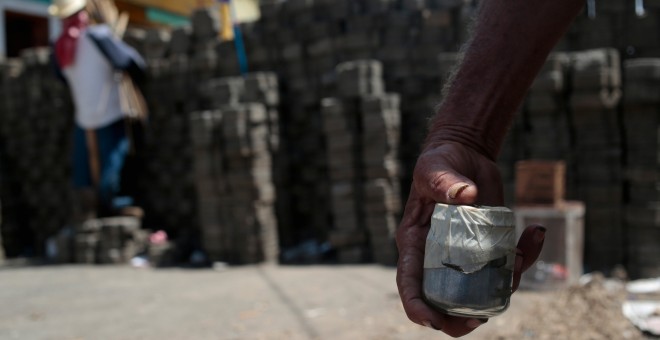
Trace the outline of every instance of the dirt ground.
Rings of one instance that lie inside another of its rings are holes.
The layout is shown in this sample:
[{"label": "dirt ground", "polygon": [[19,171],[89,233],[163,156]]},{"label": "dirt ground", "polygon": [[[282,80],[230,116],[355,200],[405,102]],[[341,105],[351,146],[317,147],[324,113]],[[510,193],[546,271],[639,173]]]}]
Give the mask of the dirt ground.
[{"label": "dirt ground", "polygon": [[[512,338],[523,338],[547,340],[562,339],[582,340],[611,339],[641,339],[645,337],[622,315],[621,306],[626,296],[624,282],[607,280],[597,274],[592,280],[582,286],[571,287],[558,291],[534,294],[543,296],[543,302],[534,304],[530,314],[521,315],[521,321],[514,331]],[[497,333],[488,339],[505,339],[508,337]]]},{"label": "dirt ground", "polygon": [[[214,270],[168,269],[164,270],[140,269],[123,266],[100,267],[84,266],[5,267],[0,267],[0,339],[231,339],[436,339],[449,338],[440,333],[411,323],[406,318],[397,295],[394,269],[375,266],[256,266]],[[519,292],[514,295],[511,306],[506,313],[493,319],[464,339],[642,339],[642,335],[626,321],[621,313],[620,301],[625,297],[621,286],[608,288],[600,281],[589,286],[556,292]]]}]

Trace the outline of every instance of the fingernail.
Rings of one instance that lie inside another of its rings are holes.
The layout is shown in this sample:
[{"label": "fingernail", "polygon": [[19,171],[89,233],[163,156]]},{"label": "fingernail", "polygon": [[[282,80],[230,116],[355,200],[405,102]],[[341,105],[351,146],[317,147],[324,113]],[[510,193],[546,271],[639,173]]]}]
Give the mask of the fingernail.
[{"label": "fingernail", "polygon": [[536,228],[534,235],[534,242],[539,243],[540,243],[544,240],[547,229],[544,227],[539,226],[539,227]]},{"label": "fingernail", "polygon": [[454,199],[464,190],[468,187],[469,187],[469,184],[463,183],[456,183],[450,187],[447,193],[447,197],[450,199]]},{"label": "fingernail", "polygon": [[475,329],[485,323],[478,319],[470,319],[466,321],[465,325],[469,328],[471,329]]}]

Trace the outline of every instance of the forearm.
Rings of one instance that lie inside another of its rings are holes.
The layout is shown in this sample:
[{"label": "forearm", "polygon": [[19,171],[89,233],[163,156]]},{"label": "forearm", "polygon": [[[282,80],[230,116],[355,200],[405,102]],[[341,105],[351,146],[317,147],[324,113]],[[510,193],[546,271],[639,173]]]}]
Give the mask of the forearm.
[{"label": "forearm", "polygon": [[425,147],[429,147],[448,142],[457,142],[470,146],[491,159],[495,160],[514,115],[527,91],[551,50],[566,31],[585,3],[578,0],[499,0],[497,1],[483,1],[480,8],[474,33],[460,65],[447,89],[446,96],[432,120]]}]

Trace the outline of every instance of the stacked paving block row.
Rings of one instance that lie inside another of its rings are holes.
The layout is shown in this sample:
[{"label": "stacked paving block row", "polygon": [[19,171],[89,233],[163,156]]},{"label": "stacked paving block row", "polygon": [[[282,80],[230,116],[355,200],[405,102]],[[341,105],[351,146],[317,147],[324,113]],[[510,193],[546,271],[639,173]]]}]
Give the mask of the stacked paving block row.
[{"label": "stacked paving block row", "polygon": [[575,188],[574,177],[575,164],[574,157],[574,139],[570,111],[567,107],[567,96],[571,87],[570,78],[574,73],[570,72],[570,53],[556,52],[550,55],[530,88],[521,112],[522,126],[518,125],[521,129],[523,138],[519,141],[524,147],[523,156],[528,159],[563,160],[568,168],[566,186],[569,190],[568,195],[573,197]]},{"label": "stacked paving block row", "polygon": [[525,142],[529,149],[528,157],[532,158],[553,159],[561,159],[569,156],[571,144],[569,119],[565,106],[565,101],[567,74],[569,63],[569,56],[565,53],[555,53],[549,56],[529,90],[525,103],[525,116],[527,123],[527,132],[525,136]]},{"label": "stacked paving block row", "polygon": [[[205,162],[250,177],[256,165],[235,154],[228,158],[222,140],[238,136],[219,133],[225,121],[240,127],[260,103],[265,106],[270,161],[260,155],[259,162],[272,166],[271,182],[278,196],[273,206],[279,223],[279,244],[291,248],[308,239],[336,241],[336,197],[353,197],[357,228],[364,236],[355,236],[363,250],[344,253],[342,260],[380,256],[369,252],[377,234],[389,239],[392,218],[378,221],[379,232],[369,226],[370,216],[396,216],[399,180],[407,190],[417,155],[448,74],[461,57],[455,53],[464,39],[477,2],[454,0],[293,0],[260,2],[262,18],[254,23],[241,24],[250,71],[277,72],[277,91],[269,84],[274,77],[245,77],[243,86],[233,79],[213,84],[219,78],[241,75],[234,42],[219,42],[217,11],[195,10],[190,26],[167,32],[161,30],[131,31],[126,38],[142,52],[150,65],[144,91],[152,113],[146,132],[145,174],[140,196],[147,214],[144,225],[151,229],[161,229],[190,247],[201,247],[205,225],[221,224],[207,213],[224,196],[203,191],[201,182],[214,180],[220,190],[228,190],[222,173],[206,173],[195,169],[199,162]],[[654,176],[638,175],[645,154],[635,146],[647,140],[621,128],[631,126],[627,106],[617,106],[621,82],[616,73],[617,61],[611,50],[572,52],[612,46],[622,54],[620,58],[660,56],[659,4],[645,1],[645,16],[638,16],[633,3],[605,0],[597,2],[596,13],[582,13],[557,49],[563,52],[549,58],[512,128],[499,160],[510,203],[514,161],[530,158],[561,158],[567,162],[569,198],[587,202],[587,252],[595,254],[587,259],[587,269],[607,268],[628,259],[646,273],[653,263],[641,262],[642,256],[615,250],[652,231],[642,228],[627,236],[620,231],[624,216],[621,206],[626,203],[627,224],[636,222],[630,216],[653,220],[654,189],[643,190]],[[3,238],[9,256],[24,252],[26,242],[38,252],[47,237],[65,225],[71,200],[68,193],[68,147],[73,110],[66,89],[51,76],[42,53],[37,59],[27,53],[23,59],[3,62],[1,94],[4,111],[0,111],[0,150]],[[397,121],[391,118],[397,98],[381,93],[355,93],[335,67],[342,62],[369,59],[381,61],[384,87],[400,96],[400,138],[395,133]],[[197,120],[211,121],[212,141],[194,145]],[[346,117],[352,126],[327,128],[326,115]],[[250,254],[219,255],[224,246],[206,245],[217,257],[249,258]],[[267,101],[250,96],[279,96],[276,115]],[[221,155],[218,159],[200,160],[199,153]],[[380,122],[385,125],[383,134],[368,128]],[[341,167],[353,177],[334,178]],[[651,254],[654,248],[648,245],[639,254]],[[261,138],[265,131],[259,128],[251,137]],[[345,138],[346,149],[333,145]],[[230,102],[222,99],[243,92]],[[252,179],[238,178],[237,183],[249,183]],[[645,215],[630,210],[641,206]],[[34,148],[35,140],[48,147]],[[339,181],[351,182],[349,191]],[[392,166],[392,158],[403,162]]]},{"label": "stacked paving block row", "polygon": [[[323,149],[324,140],[318,133],[322,123],[322,98],[336,97],[344,91],[334,67],[343,61],[377,59],[383,63],[385,83],[390,90],[402,94],[402,125],[404,134],[398,158],[406,160],[400,178],[409,177],[410,165],[419,151],[419,144],[426,131],[426,121],[440,97],[437,52],[455,50],[464,38],[466,25],[473,8],[460,1],[317,1],[260,2],[262,18],[254,24],[242,25],[250,67],[259,70],[266,69],[277,70],[282,82],[284,108],[282,118],[285,128],[282,132],[284,141],[298,141],[283,146],[292,177],[288,178],[292,204],[291,214],[307,222],[304,230],[296,229],[294,238],[285,237],[285,244],[307,238],[325,238],[330,227],[327,216],[333,215],[328,209],[331,190],[324,181],[333,164],[327,164]],[[234,53],[232,46],[224,44],[231,60]]]},{"label": "stacked paving block row", "polygon": [[[92,219],[81,224],[77,229],[73,238],[62,234],[58,235],[57,241],[58,251],[58,261],[62,263],[72,262],[84,264],[119,264],[126,263],[137,254],[145,250],[147,246],[147,239],[146,232],[142,230],[139,219],[127,217],[114,217],[116,218]],[[70,248],[74,252],[67,252]],[[74,245],[66,244],[70,242]]]},{"label": "stacked paving block row", "polygon": [[400,97],[394,93],[380,96],[371,96],[362,99],[361,107],[362,115],[362,163],[364,178],[364,223],[370,234],[370,244],[373,258],[375,262],[388,265],[397,264],[397,254],[394,242],[394,234],[399,221],[399,215],[401,211],[400,185],[401,169],[399,158],[400,131],[401,125]]},{"label": "stacked paving block row", "polygon": [[382,63],[374,60],[359,60],[339,64],[336,69],[338,98],[327,98],[322,101],[323,129],[325,138],[328,172],[331,189],[331,202],[333,227],[330,232],[330,243],[338,249],[338,261],[344,263],[357,263],[372,259],[378,263],[390,265],[395,264],[397,255],[393,240],[401,204],[399,191],[400,171],[399,151],[401,114],[399,110],[400,100],[398,95],[385,93]]},{"label": "stacked paving block row", "polygon": [[569,104],[575,136],[574,146],[575,160],[574,168],[577,185],[577,197],[586,204],[585,229],[586,236],[585,241],[586,261],[592,265],[586,269],[602,270],[622,261],[623,241],[623,186],[622,139],[618,105],[621,95],[621,66],[618,52],[613,49],[598,49],[572,53],[571,58],[571,89]]},{"label": "stacked paving block row", "polygon": [[660,257],[660,207],[658,203],[660,199],[660,166],[660,59],[654,58],[632,59],[625,62],[624,67],[625,84],[624,105],[625,114],[623,120],[626,149],[625,161],[626,167],[626,189],[625,224],[626,230],[625,241],[628,245],[627,255],[633,277],[657,277],[660,273],[660,269],[656,260]]},{"label": "stacked paving block row", "polygon": [[359,188],[358,147],[358,112],[355,107],[337,98],[327,98],[322,101],[323,128],[326,138],[326,150],[330,191],[330,199],[332,222],[333,226],[329,233],[329,241],[332,246],[338,249],[339,262],[359,262],[365,259],[367,251],[366,247],[367,233],[361,224]]},{"label": "stacked paving block row", "polygon": [[0,193],[3,202],[2,231],[7,253],[9,257],[20,256],[44,255],[44,242],[70,222],[72,195],[70,175],[70,149],[73,138],[73,110],[65,84],[54,77],[49,58],[50,52],[48,48],[26,49],[19,59],[7,61],[0,66],[0,162],[3,166]]},{"label": "stacked paving block row", "polygon": [[254,263],[263,261],[276,262],[279,253],[278,228],[276,213],[276,184],[273,175],[277,169],[276,157],[279,143],[277,80],[273,74],[257,73],[244,78],[222,78],[209,81],[204,87],[209,101],[219,110],[196,112],[191,117],[191,136],[195,151],[195,169],[202,244],[211,260],[235,263]]}]

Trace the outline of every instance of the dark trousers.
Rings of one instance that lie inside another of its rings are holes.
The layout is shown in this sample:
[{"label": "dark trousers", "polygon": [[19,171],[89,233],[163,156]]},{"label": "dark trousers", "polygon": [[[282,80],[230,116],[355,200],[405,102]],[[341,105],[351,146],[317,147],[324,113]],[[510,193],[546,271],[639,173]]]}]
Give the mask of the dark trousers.
[{"label": "dark trousers", "polygon": [[[126,190],[122,190],[122,173],[129,153],[130,145],[126,132],[126,126],[123,119],[106,126],[95,130],[97,143],[100,172],[98,187],[98,194],[101,208],[115,210],[135,204],[132,196],[123,194]],[[73,184],[76,189],[90,188],[94,186],[90,166],[85,130],[76,125],[74,132],[73,157]]]}]

